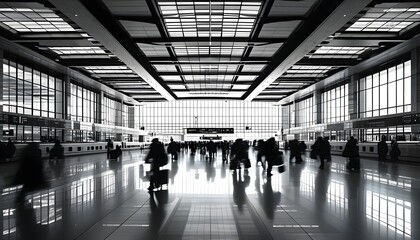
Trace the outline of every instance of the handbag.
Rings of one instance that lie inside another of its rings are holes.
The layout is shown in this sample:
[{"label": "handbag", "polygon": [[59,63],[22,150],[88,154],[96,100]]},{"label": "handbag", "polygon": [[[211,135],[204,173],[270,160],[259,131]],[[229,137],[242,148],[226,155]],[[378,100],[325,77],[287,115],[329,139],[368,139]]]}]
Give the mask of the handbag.
[{"label": "handbag", "polygon": [[278,168],[278,172],[281,173],[285,172],[286,171],[286,167],[284,163],[282,166],[281,164]]},{"label": "handbag", "polygon": [[282,152],[280,152],[274,156],[272,160],[272,165],[275,166],[279,166],[284,164],[283,156]]}]

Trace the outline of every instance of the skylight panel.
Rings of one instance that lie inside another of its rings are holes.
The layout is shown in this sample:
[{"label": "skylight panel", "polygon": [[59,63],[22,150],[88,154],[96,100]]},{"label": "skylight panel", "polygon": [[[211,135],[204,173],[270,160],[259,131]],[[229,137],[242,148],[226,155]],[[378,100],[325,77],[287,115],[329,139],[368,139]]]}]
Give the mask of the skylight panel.
[{"label": "skylight panel", "polygon": [[59,55],[82,55],[86,54],[101,55],[105,55],[107,54],[104,50],[99,47],[93,46],[95,47],[49,47],[49,49],[53,51]]},{"label": "skylight panel", "polygon": [[330,55],[334,54],[335,55],[339,54],[344,55],[350,55],[356,57],[362,53],[366,50],[367,50],[367,47],[346,47],[324,46],[319,47],[314,53],[314,55]]},{"label": "skylight panel", "polygon": [[18,8],[0,8],[0,22],[6,29],[21,32],[75,32],[76,30],[70,25],[57,15],[51,10],[47,9],[40,9]]},{"label": "skylight panel", "polygon": [[[398,32],[408,27],[413,24],[419,20],[420,8],[391,8],[383,9],[378,7],[374,7],[369,10],[365,15],[359,19],[349,27],[346,31],[357,31],[390,32]],[[371,17],[364,17],[369,16]]]},{"label": "skylight panel", "polygon": [[[249,37],[261,7],[261,2],[187,2],[158,2],[159,7],[170,36],[173,37],[213,37],[232,36]],[[178,22],[180,29],[175,30],[169,23]],[[240,33],[236,33],[239,28],[245,28],[249,30]],[[240,25],[228,25],[225,23],[236,23],[240,21]]]}]

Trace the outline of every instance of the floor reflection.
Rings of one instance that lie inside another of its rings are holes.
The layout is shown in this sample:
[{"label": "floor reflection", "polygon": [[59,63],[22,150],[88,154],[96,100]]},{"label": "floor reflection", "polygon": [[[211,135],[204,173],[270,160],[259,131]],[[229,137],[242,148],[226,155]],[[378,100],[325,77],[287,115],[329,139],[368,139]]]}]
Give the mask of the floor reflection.
[{"label": "floor reflection", "polygon": [[[170,231],[172,225],[179,237],[190,238],[201,237],[213,234],[221,238],[240,239],[241,228],[252,229],[248,226],[238,225],[238,221],[249,223],[261,234],[261,229],[284,239],[294,239],[289,236],[291,232],[300,236],[330,239],[346,239],[350,236],[361,239],[420,239],[417,228],[418,220],[420,194],[417,187],[419,167],[369,161],[362,161],[362,171],[349,173],[345,169],[345,159],[337,156],[325,170],[319,170],[317,161],[305,159],[305,163],[288,165],[286,172],[280,174],[274,171],[273,178],[266,178],[265,170],[255,164],[248,170],[243,169],[231,171],[228,164],[223,164],[219,153],[214,161],[210,161],[199,153],[181,152],[178,161],[172,161],[163,168],[170,170],[167,190],[147,194],[150,166],[142,161],[146,153],[133,151],[124,155],[121,161],[110,161],[100,157],[70,158],[63,162],[52,162],[44,166],[50,179],[50,188],[28,193],[23,203],[15,204],[14,200],[19,193],[21,187],[5,184],[2,188],[2,239],[43,239],[73,239],[85,236],[95,236],[95,231],[102,232],[100,236],[116,238],[129,232],[143,239],[153,239]],[[212,228],[203,235],[198,231],[207,227]],[[141,219],[134,223],[127,221],[134,216]],[[250,152],[251,162],[255,163],[255,152]],[[176,198],[180,199],[178,204],[172,201]],[[258,223],[265,226],[258,229]],[[101,222],[105,217],[107,221]]]}]

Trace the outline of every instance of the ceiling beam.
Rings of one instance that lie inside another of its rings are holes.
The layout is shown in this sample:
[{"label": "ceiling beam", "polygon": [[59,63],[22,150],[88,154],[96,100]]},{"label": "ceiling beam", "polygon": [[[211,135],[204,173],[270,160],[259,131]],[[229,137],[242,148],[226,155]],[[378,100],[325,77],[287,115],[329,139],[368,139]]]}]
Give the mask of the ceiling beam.
[{"label": "ceiling beam", "polygon": [[301,21],[305,20],[305,17],[303,16],[279,16],[277,17],[267,17],[262,21],[266,24],[267,23],[281,22],[296,21]]},{"label": "ceiling beam", "polygon": [[[209,42],[209,37],[202,37],[186,38],[182,37],[162,38],[152,38],[134,37],[133,40],[138,43],[144,43],[148,44],[159,43],[163,44],[180,43],[199,43],[205,42],[205,43]],[[287,41],[287,38],[256,38],[251,40],[245,37],[212,37],[211,39],[214,44],[225,42],[237,42],[261,44],[279,43],[283,43]]]},{"label": "ceiling beam", "polygon": [[372,0],[361,0],[357,1],[351,0],[324,0],[316,3],[308,17],[290,37],[288,42],[284,44],[280,50],[275,55],[270,65],[266,67],[263,73],[257,78],[255,82],[245,94],[242,98],[248,101],[250,101],[261,93],[267,87],[276,80],[292,66],[317,46],[324,40],[339,30],[350,20],[369,4]]},{"label": "ceiling beam", "polygon": [[[239,74],[235,72],[230,72],[232,73],[226,72],[207,72],[201,71],[199,72],[185,72],[181,73],[182,76],[201,75],[201,76],[206,75],[224,75],[243,76],[256,76],[260,73],[258,72],[242,72]],[[177,72],[159,72],[159,75],[162,76],[178,76],[181,75]]]},{"label": "ceiling beam", "polygon": [[176,96],[168,86],[159,78],[154,69],[149,63],[137,46],[132,40],[128,33],[122,29],[119,23],[115,21],[112,15],[102,1],[98,0],[69,0],[65,1],[59,0],[49,0],[57,9],[67,16],[87,33],[101,43],[105,47],[119,58],[123,62],[160,93],[164,97],[169,100],[175,100]]},{"label": "ceiling beam", "polygon": [[353,59],[348,59],[330,58],[304,58],[302,59],[295,64],[297,65],[316,66],[323,66],[342,67],[353,66],[359,63],[360,61],[361,60]]},{"label": "ceiling beam", "polygon": [[[216,64],[220,62],[228,61],[231,63],[238,63],[243,61],[238,57],[232,57],[228,55],[223,56],[219,60],[220,55],[216,56],[193,55],[192,55],[188,56],[183,57],[185,56],[178,57],[177,63],[192,64],[198,64],[204,62],[204,61],[211,62],[214,64]],[[163,62],[165,62],[169,64],[175,64],[171,57],[148,57],[149,62],[153,64],[163,64]],[[244,61],[259,62],[266,62],[270,60],[270,58],[264,57],[250,57],[245,60]],[[208,59],[212,59],[213,57],[214,61],[211,61]],[[200,59],[199,61],[197,60],[197,61],[194,59]],[[184,59],[188,59],[187,58],[189,59],[185,61]]]},{"label": "ceiling beam", "polygon": [[116,58],[104,59],[94,59],[86,58],[83,58],[79,59],[61,59],[60,62],[62,64],[69,67],[74,67],[93,66],[125,66],[125,64],[117,59]]},{"label": "ceiling beam", "polygon": [[157,23],[156,18],[152,17],[144,16],[136,16],[118,15],[114,15],[114,19],[116,20],[123,21],[128,21],[141,22],[155,24]]}]

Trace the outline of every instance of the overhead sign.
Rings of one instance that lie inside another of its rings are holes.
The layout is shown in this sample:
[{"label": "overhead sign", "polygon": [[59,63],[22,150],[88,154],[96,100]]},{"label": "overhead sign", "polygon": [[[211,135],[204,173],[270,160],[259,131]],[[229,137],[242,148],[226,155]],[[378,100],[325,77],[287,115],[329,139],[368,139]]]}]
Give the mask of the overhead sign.
[{"label": "overhead sign", "polygon": [[187,134],[233,134],[234,132],[234,128],[187,128]]}]

